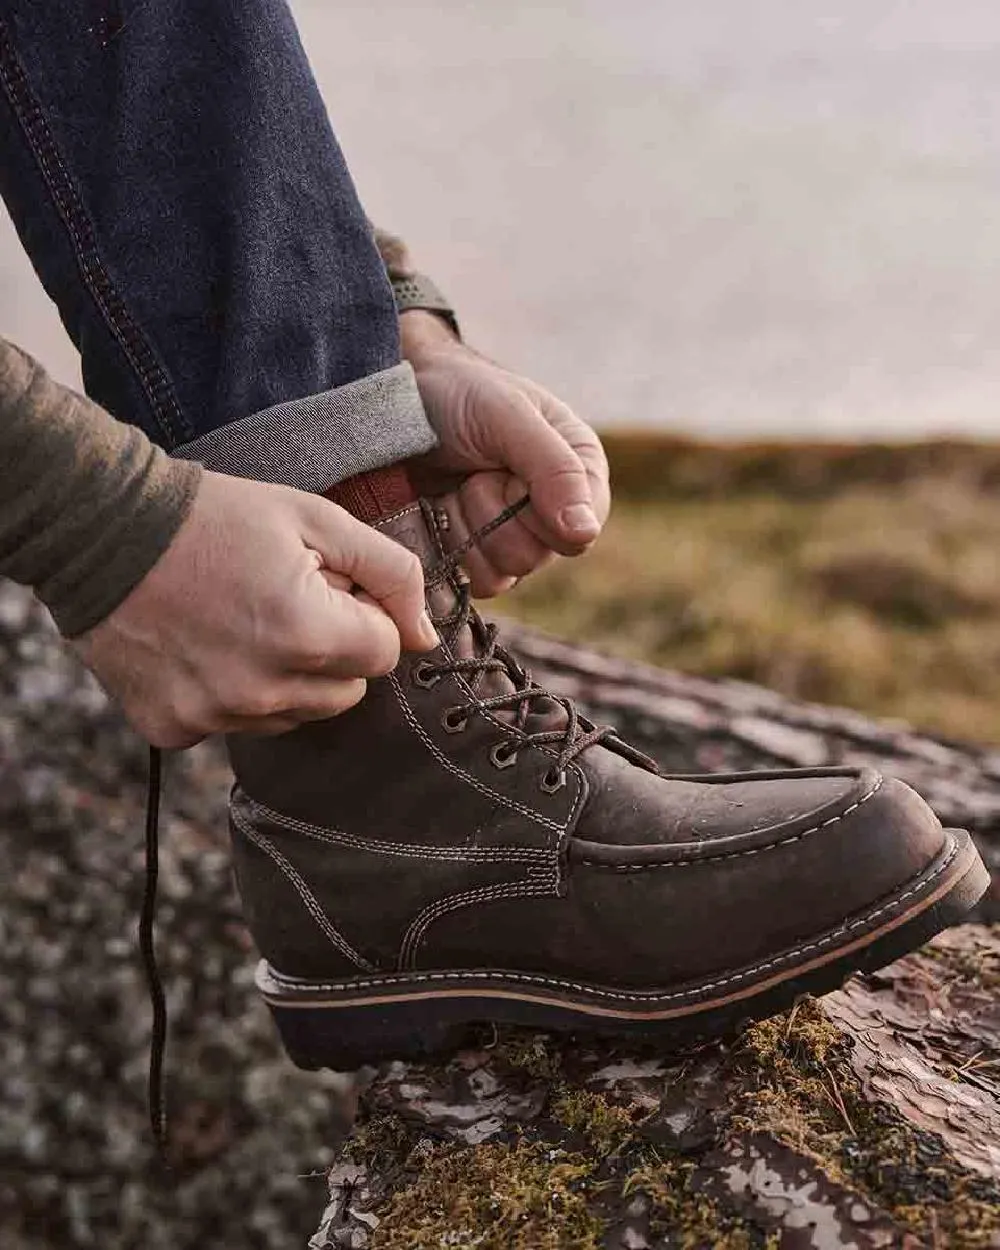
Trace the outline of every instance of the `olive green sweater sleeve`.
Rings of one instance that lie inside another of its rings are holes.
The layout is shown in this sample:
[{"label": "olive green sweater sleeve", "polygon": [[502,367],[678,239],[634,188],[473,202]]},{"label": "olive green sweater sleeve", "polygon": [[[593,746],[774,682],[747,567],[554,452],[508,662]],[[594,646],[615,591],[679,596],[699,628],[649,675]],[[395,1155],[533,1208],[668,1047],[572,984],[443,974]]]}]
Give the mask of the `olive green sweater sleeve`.
[{"label": "olive green sweater sleeve", "polygon": [[171,459],[139,430],[122,423],[80,395],[55,383],[33,359],[0,337],[0,574],[32,587],[49,608],[63,634],[72,638],[97,624],[121,603],[166,550],[190,509],[202,469],[195,463]]}]

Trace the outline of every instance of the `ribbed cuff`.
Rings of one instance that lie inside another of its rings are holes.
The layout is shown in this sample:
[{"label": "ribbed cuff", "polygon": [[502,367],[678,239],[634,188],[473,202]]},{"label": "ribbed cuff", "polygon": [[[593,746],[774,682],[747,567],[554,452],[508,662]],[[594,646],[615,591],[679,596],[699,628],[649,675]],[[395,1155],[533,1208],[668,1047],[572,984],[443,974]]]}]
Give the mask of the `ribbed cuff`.
[{"label": "ribbed cuff", "polygon": [[239,477],[282,484],[313,492],[325,492],[330,486],[354,475],[429,452],[438,442],[425,414],[412,368],[406,361],[393,367],[332,390],[298,400],[283,403],[231,423],[172,451],[175,457],[201,462],[206,468]]}]

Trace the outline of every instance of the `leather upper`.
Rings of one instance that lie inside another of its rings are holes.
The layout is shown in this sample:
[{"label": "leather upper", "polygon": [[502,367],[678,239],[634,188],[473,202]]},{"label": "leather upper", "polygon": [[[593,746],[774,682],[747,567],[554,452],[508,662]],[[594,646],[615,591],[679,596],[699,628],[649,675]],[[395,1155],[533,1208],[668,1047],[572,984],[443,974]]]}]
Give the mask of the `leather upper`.
[{"label": "leather upper", "polygon": [[[670,985],[761,960],[854,917],[860,925],[882,897],[919,873],[942,848],[943,834],[933,814],[912,791],[869,770],[850,768],[686,778],[664,777],[632,760],[615,739],[584,749],[554,778],[562,743],[529,741],[532,732],[565,728],[567,711],[557,700],[539,701],[521,730],[511,709],[477,710],[477,701],[517,690],[517,673],[438,673],[434,668],[476,653],[483,627],[444,624],[442,647],[426,656],[405,656],[390,676],[370,683],[365,700],[345,714],[277,738],[233,737],[229,746],[237,778],[231,812],[237,872],[251,929],[266,959],[288,977],[344,978],[375,970],[487,967],[586,979],[588,983],[622,986]],[[429,511],[413,507],[382,526],[433,566],[441,559]],[[461,589],[450,580],[428,595],[436,619],[454,613]]]}]

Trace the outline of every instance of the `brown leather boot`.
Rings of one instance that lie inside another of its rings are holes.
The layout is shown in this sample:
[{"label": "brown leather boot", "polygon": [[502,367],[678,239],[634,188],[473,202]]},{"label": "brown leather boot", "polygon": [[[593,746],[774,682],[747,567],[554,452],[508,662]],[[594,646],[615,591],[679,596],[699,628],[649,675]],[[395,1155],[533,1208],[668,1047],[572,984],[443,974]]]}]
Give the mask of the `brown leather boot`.
[{"label": "brown leather boot", "polygon": [[825,993],[855,970],[882,966],[961,918],[985,890],[989,877],[967,832],[944,829],[915,792],[868,769],[848,768],[686,777],[660,775],[648,758],[535,686],[470,606],[468,585],[441,552],[432,508],[418,503],[381,522],[379,527],[422,557],[428,576],[428,602],[442,645],[427,656],[407,657],[349,713],[276,739],[233,738],[229,746],[238,781],[230,805],[235,861],[247,918],[263,957],[257,978],[293,1060],[303,1066],[344,1068],[448,1047],[455,1027],[483,1019],[679,1042],[727,1030],[741,1019],[779,1011],[803,991]]}]

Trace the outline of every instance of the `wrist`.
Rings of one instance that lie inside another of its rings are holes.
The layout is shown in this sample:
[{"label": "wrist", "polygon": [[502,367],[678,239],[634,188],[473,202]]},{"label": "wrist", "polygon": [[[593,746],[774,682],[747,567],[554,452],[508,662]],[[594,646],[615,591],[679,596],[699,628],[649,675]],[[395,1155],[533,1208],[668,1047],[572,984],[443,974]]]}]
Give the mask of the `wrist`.
[{"label": "wrist", "polygon": [[461,340],[446,320],[435,312],[414,308],[401,313],[399,319],[401,347],[403,358],[409,361],[417,371],[429,360],[440,355],[463,349]]}]

